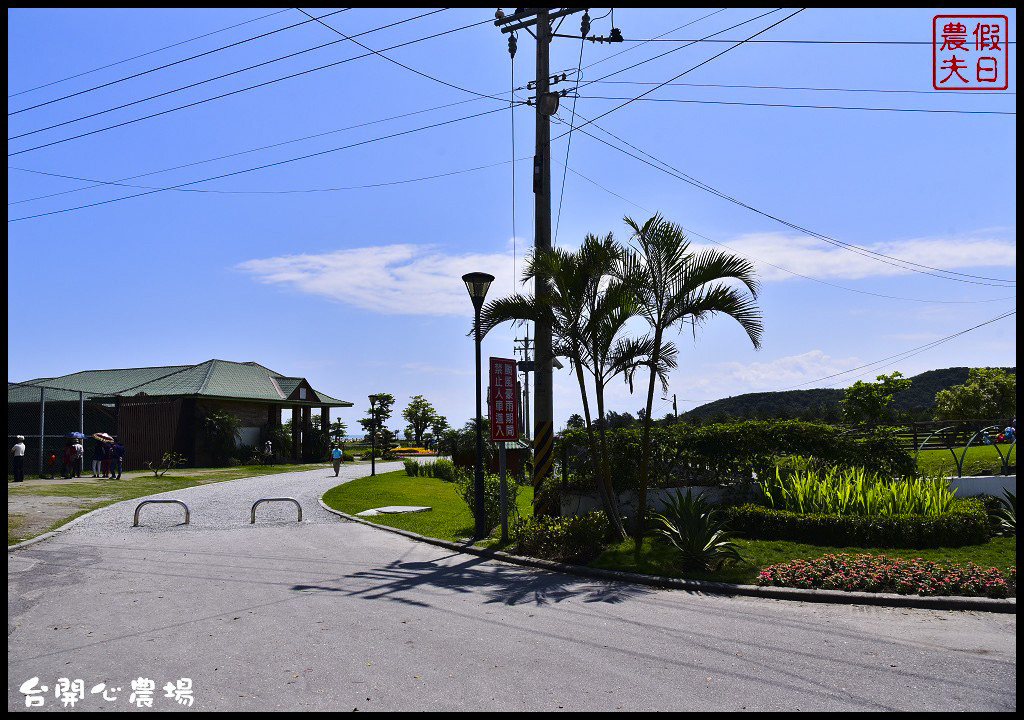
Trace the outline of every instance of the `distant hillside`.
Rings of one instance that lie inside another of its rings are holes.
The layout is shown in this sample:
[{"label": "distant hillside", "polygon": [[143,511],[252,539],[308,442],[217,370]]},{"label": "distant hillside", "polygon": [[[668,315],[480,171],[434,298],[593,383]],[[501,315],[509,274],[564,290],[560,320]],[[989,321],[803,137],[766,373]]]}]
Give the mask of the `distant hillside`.
[{"label": "distant hillside", "polygon": [[[698,407],[681,415],[683,419],[711,420],[728,417],[737,419],[779,417],[837,421],[841,419],[841,408],[839,401],[844,397],[845,389],[814,389],[776,392],[750,393],[718,400]],[[917,419],[930,419],[930,413],[937,391],[967,382],[969,369],[965,367],[950,368],[928,371],[912,377],[913,384],[909,390],[897,394],[893,400],[893,408]],[[1016,374],[1016,367],[1002,369]]]}]

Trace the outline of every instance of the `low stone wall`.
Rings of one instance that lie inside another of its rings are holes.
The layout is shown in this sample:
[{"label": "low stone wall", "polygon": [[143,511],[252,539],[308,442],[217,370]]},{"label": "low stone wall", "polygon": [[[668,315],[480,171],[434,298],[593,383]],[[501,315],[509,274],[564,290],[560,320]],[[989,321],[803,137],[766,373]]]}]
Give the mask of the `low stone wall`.
[{"label": "low stone wall", "polygon": [[[983,494],[1001,497],[1005,488],[1016,495],[1016,475],[1009,476],[977,476],[957,478],[950,478],[951,488],[956,490],[957,498],[978,496]],[[666,506],[666,499],[677,492],[686,493],[687,489],[691,490],[694,497],[703,493],[706,500],[715,503],[721,502],[736,490],[736,486],[713,486],[707,487],[695,486],[691,488],[666,488],[649,490],[647,497],[647,506],[658,512]],[[562,516],[581,515],[602,508],[600,499],[596,492],[584,494],[563,494],[561,508]],[[619,503],[625,515],[630,516],[635,514],[638,503],[636,492],[628,491],[619,495]]]}]

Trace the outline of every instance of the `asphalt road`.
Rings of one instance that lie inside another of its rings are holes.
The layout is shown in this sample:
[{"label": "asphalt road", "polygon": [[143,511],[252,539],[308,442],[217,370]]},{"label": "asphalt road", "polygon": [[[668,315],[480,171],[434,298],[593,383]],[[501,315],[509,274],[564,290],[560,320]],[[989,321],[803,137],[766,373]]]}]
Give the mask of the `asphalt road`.
[{"label": "asphalt road", "polygon": [[[175,492],[192,510],[188,527],[178,506],[150,505],[142,510],[142,527],[131,527],[136,500],[104,508],[54,537],[8,553],[8,710],[27,710],[23,684],[37,677],[46,709],[59,709],[70,695],[77,710],[154,710],[216,711],[619,710],[1016,710],[1016,615],[841,605],[705,595],[574,577],[457,553],[339,518],[321,509],[315,500],[339,480],[328,470],[229,481]],[[304,507],[301,524],[291,503],[261,504],[256,525],[248,523],[252,501],[267,496],[295,496]],[[152,682],[151,707],[131,684],[141,678]],[[81,693],[61,693],[60,678],[80,682]],[[164,697],[191,680],[191,696]],[[349,478],[366,471],[361,467],[342,470]]]}]

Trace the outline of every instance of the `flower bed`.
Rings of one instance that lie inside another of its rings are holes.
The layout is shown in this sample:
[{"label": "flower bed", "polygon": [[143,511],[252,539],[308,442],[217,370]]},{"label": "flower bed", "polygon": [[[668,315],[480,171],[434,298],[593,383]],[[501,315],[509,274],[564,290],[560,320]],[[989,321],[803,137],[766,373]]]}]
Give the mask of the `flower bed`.
[{"label": "flower bed", "polygon": [[1005,575],[995,568],[985,569],[973,563],[945,567],[929,561],[917,560],[892,559],[879,555],[860,555],[834,554],[811,560],[798,560],[768,567],[759,574],[758,585],[868,592],[881,592],[930,596],[961,596],[1003,598],[1016,596],[1016,572],[1013,566]]}]

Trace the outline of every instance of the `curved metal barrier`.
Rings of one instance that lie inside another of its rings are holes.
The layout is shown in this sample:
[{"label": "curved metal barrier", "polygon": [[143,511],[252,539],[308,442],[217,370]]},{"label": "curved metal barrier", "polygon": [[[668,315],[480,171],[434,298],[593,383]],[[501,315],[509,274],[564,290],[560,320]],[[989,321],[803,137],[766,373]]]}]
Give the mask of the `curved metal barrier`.
[{"label": "curved metal barrier", "polygon": [[296,499],[288,497],[275,497],[273,498],[265,498],[257,500],[252,506],[251,511],[251,524],[255,524],[255,515],[257,506],[262,503],[272,501],[286,501],[293,502],[296,506],[298,510],[298,521],[302,522],[302,507]]},{"label": "curved metal barrier", "polygon": [[190,512],[188,507],[183,501],[177,500],[167,499],[165,500],[150,500],[142,501],[136,508],[134,514],[134,520],[133,527],[137,527],[139,524],[139,516],[141,508],[145,505],[150,504],[179,504],[185,509],[185,519],[184,524],[190,524]]}]

